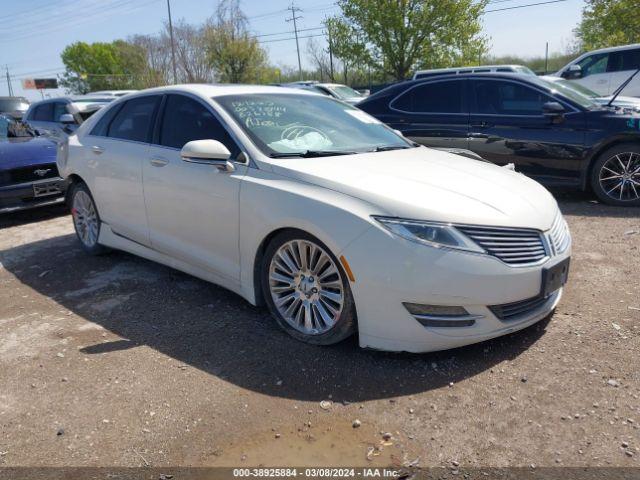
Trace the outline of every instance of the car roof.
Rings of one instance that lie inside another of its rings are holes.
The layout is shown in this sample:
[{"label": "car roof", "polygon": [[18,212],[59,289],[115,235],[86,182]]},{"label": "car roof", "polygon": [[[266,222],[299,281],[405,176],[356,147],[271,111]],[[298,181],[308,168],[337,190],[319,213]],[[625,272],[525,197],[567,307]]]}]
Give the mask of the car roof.
[{"label": "car roof", "polygon": [[414,75],[421,73],[426,73],[449,72],[447,71],[453,72],[461,70],[474,69],[499,68],[528,68],[524,66],[516,64],[496,64],[494,65],[487,65],[467,66],[455,67],[435,69],[431,69],[417,70]]},{"label": "car roof", "polygon": [[292,88],[277,86],[247,85],[231,84],[183,84],[181,85],[176,85],[157,87],[138,91],[126,96],[127,100],[139,95],[154,93],[161,94],[167,92],[179,92],[190,93],[212,98],[229,95],[257,94],[264,93],[276,93],[280,94],[284,93],[300,95],[300,94],[309,95],[315,95],[314,93],[298,88]]},{"label": "car roof", "polygon": [[640,42],[635,44],[631,44],[619,46],[603,48],[586,52],[580,57],[582,57],[586,55],[590,55],[596,53],[606,53],[616,51],[626,50],[640,48]]}]

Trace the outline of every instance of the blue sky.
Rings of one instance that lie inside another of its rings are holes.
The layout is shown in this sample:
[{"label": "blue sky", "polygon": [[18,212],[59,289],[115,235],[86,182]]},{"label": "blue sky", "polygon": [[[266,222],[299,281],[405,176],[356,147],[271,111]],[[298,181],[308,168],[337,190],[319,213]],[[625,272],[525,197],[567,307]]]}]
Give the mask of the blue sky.
[{"label": "blue sky", "polygon": [[[4,69],[7,63],[13,78],[14,94],[27,96],[31,100],[40,99],[38,91],[22,91],[20,79],[26,77],[50,77],[64,70],[59,55],[66,45],[76,41],[109,41],[138,33],[146,34],[158,32],[167,17],[166,0],[21,0],[0,0],[0,21],[3,27],[0,31],[0,41],[2,45],[0,60],[0,95],[6,95],[8,91]],[[559,3],[488,13],[483,18],[485,34],[490,37],[491,54],[500,55],[513,53],[525,56],[542,55],[548,40],[551,52],[563,50],[572,35],[572,30],[578,22],[584,4],[583,0],[567,0]],[[256,35],[261,35],[291,31],[293,26],[285,21],[290,0],[242,0],[241,5],[250,22],[250,27]],[[181,19],[194,23],[201,22],[213,13],[217,4],[216,0],[171,0],[173,21]],[[335,4],[327,0],[296,0],[296,6],[302,9],[298,29],[312,29],[320,26],[324,17],[339,12]],[[271,62],[277,65],[297,65],[295,40],[273,41],[292,37],[288,32],[280,35],[268,35],[259,37],[269,54]],[[487,9],[498,9],[541,2],[545,0],[491,0],[492,4]],[[307,39],[302,39],[301,50],[304,62]],[[308,30],[300,36],[318,34],[322,30]],[[63,92],[47,91],[52,97]],[[321,36],[315,40],[324,41]]]}]

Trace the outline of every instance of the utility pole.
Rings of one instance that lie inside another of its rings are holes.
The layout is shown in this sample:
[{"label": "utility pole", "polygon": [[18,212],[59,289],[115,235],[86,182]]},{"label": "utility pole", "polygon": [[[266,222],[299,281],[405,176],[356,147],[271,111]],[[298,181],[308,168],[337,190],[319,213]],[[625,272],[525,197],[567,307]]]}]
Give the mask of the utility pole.
[{"label": "utility pole", "polygon": [[329,52],[328,50],[329,55],[330,65],[330,73],[331,81],[333,82],[335,81],[334,76],[333,52],[333,50],[331,33],[330,29],[327,29],[328,40]]},{"label": "utility pole", "polygon": [[169,27],[171,47],[172,56],[173,78],[173,83],[176,84],[177,82],[176,58],[175,55],[175,47],[173,31],[171,13],[170,4],[170,0],[167,0],[168,17],[169,21]]},{"label": "utility pole", "polygon": [[8,88],[8,92],[9,96],[13,96],[13,92],[10,75],[9,72],[8,65],[6,65],[6,76]]},{"label": "utility pole", "polygon": [[546,42],[545,57],[545,74],[547,73],[548,69],[548,54],[549,44],[550,43]]},{"label": "utility pole", "polygon": [[303,81],[303,76],[302,71],[299,44],[297,25],[297,20],[303,18],[300,16],[296,16],[296,12],[302,11],[292,2],[291,6],[287,9],[291,11],[291,18],[285,20],[288,22],[292,21],[294,26],[294,30],[296,43],[297,54],[299,70],[299,79]]}]

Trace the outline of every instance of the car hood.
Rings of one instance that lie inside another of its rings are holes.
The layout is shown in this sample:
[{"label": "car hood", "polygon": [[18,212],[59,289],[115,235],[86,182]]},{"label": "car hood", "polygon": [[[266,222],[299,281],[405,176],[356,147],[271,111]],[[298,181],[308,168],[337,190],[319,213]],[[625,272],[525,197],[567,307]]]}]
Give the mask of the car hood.
[{"label": "car hood", "polygon": [[[613,105],[622,106],[636,107],[640,107],[640,98],[625,96],[619,96],[614,100]],[[612,96],[607,96],[605,97],[599,97],[596,99],[599,103],[607,105],[612,98]]]},{"label": "car hood", "polygon": [[502,167],[452,154],[423,147],[409,149],[352,155],[314,158],[289,158],[270,161],[275,173],[331,189],[363,200],[377,207],[386,215],[413,219],[457,223],[546,229],[550,228],[558,210],[556,201],[546,189],[536,182],[520,174]]},{"label": "car hood", "polygon": [[40,137],[10,138],[0,141],[0,170],[8,170],[21,167],[25,167],[51,163],[55,163],[56,159],[56,143],[48,139]]}]

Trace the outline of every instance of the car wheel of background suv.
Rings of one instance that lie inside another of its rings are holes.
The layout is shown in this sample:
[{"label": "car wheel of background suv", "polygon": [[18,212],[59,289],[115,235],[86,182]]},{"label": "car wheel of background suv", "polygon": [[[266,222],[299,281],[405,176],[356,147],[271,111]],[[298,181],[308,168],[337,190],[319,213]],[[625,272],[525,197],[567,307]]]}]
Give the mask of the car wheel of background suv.
[{"label": "car wheel of background suv", "polygon": [[356,330],[356,309],[347,277],[340,263],[324,244],[309,234],[296,230],[289,230],[277,235],[268,245],[261,264],[261,281],[265,300],[271,313],[284,330],[298,340],[317,345],[330,345],[341,341],[352,335]]},{"label": "car wheel of background suv", "polygon": [[593,166],[591,174],[591,186],[598,198],[605,203],[620,206],[640,206],[640,145],[631,143],[625,143],[613,147],[607,150],[600,155]]},{"label": "car wheel of background suv", "polygon": [[73,221],[76,234],[84,251],[92,255],[101,255],[109,250],[98,243],[101,222],[98,211],[92,196],[86,184],[79,182],[73,184],[70,196],[70,204]]}]

